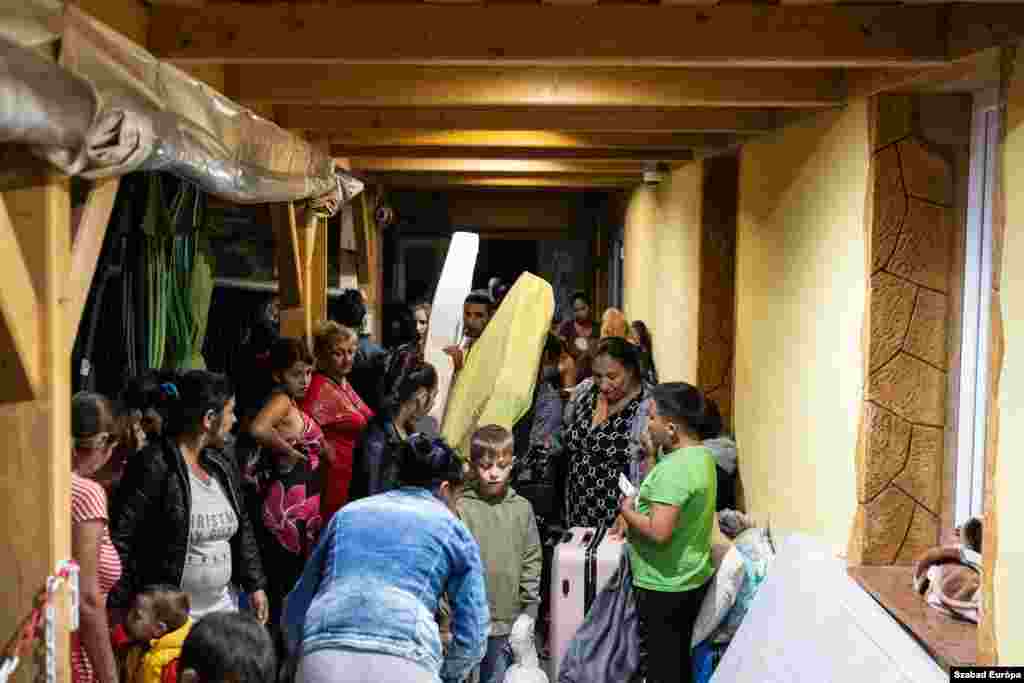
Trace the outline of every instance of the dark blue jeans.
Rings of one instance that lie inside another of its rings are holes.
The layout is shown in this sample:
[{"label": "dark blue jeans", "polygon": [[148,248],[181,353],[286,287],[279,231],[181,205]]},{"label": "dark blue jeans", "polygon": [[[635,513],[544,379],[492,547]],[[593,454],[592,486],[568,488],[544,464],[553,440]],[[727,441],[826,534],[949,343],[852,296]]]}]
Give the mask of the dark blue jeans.
[{"label": "dark blue jeans", "polygon": [[508,636],[493,636],[488,638],[488,645],[486,653],[479,666],[479,683],[503,683],[507,669],[511,666],[513,658]]}]

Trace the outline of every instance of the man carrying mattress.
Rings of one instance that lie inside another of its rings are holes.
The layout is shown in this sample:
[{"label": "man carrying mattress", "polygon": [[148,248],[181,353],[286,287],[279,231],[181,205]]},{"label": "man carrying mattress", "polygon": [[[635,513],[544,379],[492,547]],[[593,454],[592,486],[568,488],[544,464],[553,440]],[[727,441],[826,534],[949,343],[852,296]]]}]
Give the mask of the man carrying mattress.
[{"label": "man carrying mattress", "polygon": [[493,300],[485,290],[477,290],[470,293],[464,301],[463,316],[463,341],[459,344],[446,347],[443,351],[452,357],[456,374],[464,367],[465,359],[473,345],[483,333],[492,315]]}]

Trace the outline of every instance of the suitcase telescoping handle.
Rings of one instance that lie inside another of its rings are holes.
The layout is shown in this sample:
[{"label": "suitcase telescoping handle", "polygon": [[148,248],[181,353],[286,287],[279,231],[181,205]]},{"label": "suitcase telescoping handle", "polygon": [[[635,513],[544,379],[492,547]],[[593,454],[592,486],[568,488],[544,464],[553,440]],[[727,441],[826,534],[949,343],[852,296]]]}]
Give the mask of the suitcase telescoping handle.
[{"label": "suitcase telescoping handle", "polygon": [[585,536],[584,541],[586,545],[584,569],[584,615],[587,614],[596,596],[597,586],[597,558],[598,550],[606,534],[608,527],[607,523],[602,523],[592,534],[588,533],[589,539]]}]

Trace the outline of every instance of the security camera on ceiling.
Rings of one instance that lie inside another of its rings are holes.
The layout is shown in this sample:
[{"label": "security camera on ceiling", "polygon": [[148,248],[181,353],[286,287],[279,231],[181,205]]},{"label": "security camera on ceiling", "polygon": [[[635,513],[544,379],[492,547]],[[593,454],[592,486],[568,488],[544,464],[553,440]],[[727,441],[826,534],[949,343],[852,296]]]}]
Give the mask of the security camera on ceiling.
[{"label": "security camera on ceiling", "polygon": [[659,184],[665,180],[668,175],[668,168],[666,164],[659,162],[645,164],[642,173],[642,180],[645,185],[654,186]]}]

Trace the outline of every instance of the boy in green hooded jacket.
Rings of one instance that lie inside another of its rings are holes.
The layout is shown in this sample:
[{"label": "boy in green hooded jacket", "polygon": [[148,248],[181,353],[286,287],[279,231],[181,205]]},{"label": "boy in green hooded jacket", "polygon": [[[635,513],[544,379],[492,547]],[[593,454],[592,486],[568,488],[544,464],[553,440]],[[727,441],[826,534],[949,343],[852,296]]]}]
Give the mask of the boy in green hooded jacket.
[{"label": "boy in green hooded jacket", "polygon": [[514,458],[514,442],[512,433],[496,424],[478,428],[471,439],[470,456],[472,486],[468,488],[457,503],[458,514],[478,542],[486,574],[486,584],[491,620],[491,628],[487,652],[479,668],[479,683],[502,683],[513,658],[508,638],[514,633],[518,638],[531,638],[540,602],[540,582],[542,563],[542,550],[534,512],[529,502],[514,491],[509,484]]}]

